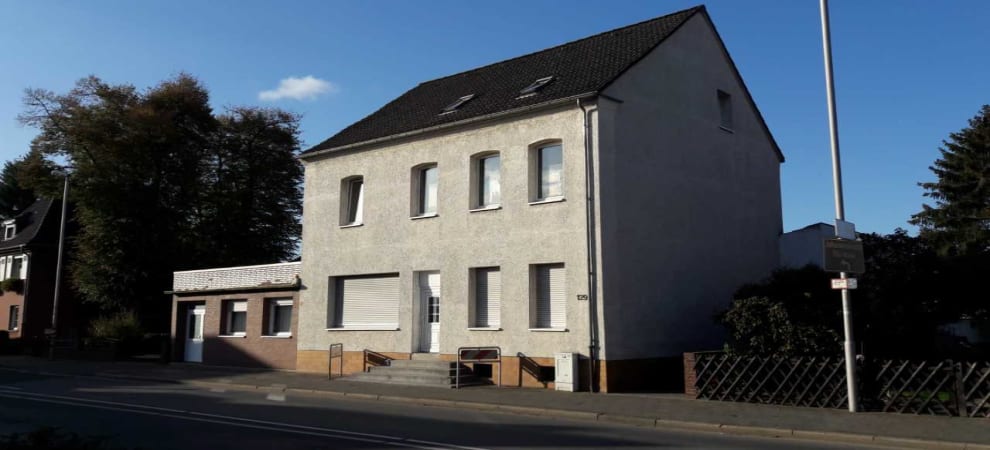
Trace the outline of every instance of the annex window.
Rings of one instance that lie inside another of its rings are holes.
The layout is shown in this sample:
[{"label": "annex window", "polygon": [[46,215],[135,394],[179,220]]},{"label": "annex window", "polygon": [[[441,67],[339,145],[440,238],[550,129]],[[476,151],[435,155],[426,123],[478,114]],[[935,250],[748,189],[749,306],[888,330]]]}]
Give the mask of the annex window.
[{"label": "annex window", "polygon": [[538,329],[564,329],[566,325],[565,304],[565,270],[563,264],[543,264],[531,266],[531,328]]},{"label": "annex window", "polygon": [[500,173],[501,167],[500,154],[496,153],[490,153],[474,157],[472,182],[473,190],[472,208],[491,208],[499,206],[501,202]]},{"label": "annex window", "polygon": [[470,94],[461,97],[456,100],[452,103],[445,107],[441,112],[441,114],[445,114],[454,112],[466,103],[474,98],[475,94]]},{"label": "annex window", "polygon": [[733,119],[731,95],[721,90],[717,90],[717,94],[720,116],[720,126],[725,129],[731,131],[733,128]]},{"label": "annex window", "polygon": [[479,328],[500,328],[501,288],[500,268],[495,267],[473,269],[474,297],[472,327]]},{"label": "annex window", "polygon": [[267,322],[265,334],[269,336],[281,336],[286,337],[292,335],[292,321],[293,301],[291,298],[265,299],[266,305]]},{"label": "annex window", "polygon": [[333,279],[331,285],[334,291],[332,295],[334,308],[330,312],[329,322],[332,328],[379,330],[398,330],[399,278],[397,274],[382,275],[339,277]]},{"label": "annex window", "polygon": [[537,92],[552,81],[554,77],[551,76],[538,79],[520,91],[519,98],[535,95]]},{"label": "annex window", "polygon": [[364,183],[364,178],[359,176],[343,179],[341,187],[341,226],[353,226],[363,224]]},{"label": "annex window", "polygon": [[224,323],[223,330],[223,335],[230,336],[246,336],[247,314],[247,300],[224,300],[222,304]]},{"label": "annex window", "polygon": [[563,198],[563,164],[562,145],[557,143],[538,146],[532,149],[530,158],[531,168],[531,201],[541,202],[559,200]]},{"label": "annex window", "polygon": [[414,194],[412,204],[412,216],[416,217],[436,215],[437,211],[438,193],[438,169],[436,164],[418,166],[413,169],[413,180],[412,185]]},{"label": "annex window", "polygon": [[9,310],[8,331],[14,331],[18,330],[19,326],[20,305],[10,305]]}]

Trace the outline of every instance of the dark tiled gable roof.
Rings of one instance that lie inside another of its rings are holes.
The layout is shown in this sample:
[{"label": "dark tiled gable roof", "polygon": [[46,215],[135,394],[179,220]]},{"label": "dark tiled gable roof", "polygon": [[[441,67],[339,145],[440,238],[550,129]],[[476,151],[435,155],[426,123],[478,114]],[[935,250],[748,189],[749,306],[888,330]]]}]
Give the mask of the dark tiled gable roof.
[{"label": "dark tiled gable roof", "polygon": [[[490,65],[420,84],[378,110],[303,153],[303,155],[413,131],[587,94],[599,92],[663,41],[690,17],[705,8],[699,6]],[[535,95],[519,99],[519,92],[536,80],[553,75],[553,80]],[[444,107],[470,93],[476,96],[451,114],[440,114]]]},{"label": "dark tiled gable roof", "polygon": [[[7,240],[0,240],[0,251],[6,250],[24,245],[30,244],[44,224],[46,217],[50,214],[58,215],[58,212],[52,213],[53,205],[54,201],[50,199],[43,199],[37,201],[25,209],[15,218],[16,227],[16,233],[13,239]],[[2,239],[4,230],[0,225],[0,239]]]}]

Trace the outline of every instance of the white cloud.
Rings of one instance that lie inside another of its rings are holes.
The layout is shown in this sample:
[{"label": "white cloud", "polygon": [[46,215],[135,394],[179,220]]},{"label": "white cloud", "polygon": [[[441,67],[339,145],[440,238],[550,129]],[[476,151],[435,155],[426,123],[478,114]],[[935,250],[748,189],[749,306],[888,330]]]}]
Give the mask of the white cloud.
[{"label": "white cloud", "polygon": [[334,93],[338,91],[338,87],[331,82],[308,75],[304,77],[289,77],[281,80],[277,88],[273,90],[262,91],[258,95],[259,100],[266,101],[275,101],[283,99],[308,100],[312,100],[321,95],[326,94]]}]

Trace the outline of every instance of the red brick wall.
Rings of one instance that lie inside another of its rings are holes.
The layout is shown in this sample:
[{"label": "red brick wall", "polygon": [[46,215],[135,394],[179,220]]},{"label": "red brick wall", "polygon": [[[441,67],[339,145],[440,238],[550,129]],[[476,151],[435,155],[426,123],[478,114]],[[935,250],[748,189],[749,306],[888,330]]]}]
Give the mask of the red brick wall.
[{"label": "red brick wall", "polygon": [[[187,310],[190,305],[205,304],[203,357],[203,364],[288,369],[296,369],[296,336],[298,324],[298,291],[263,291],[247,293],[226,293],[219,295],[191,296],[173,296],[172,334],[174,344],[173,359],[181,362],[184,358],[185,326]],[[292,337],[266,336],[268,313],[265,306],[265,300],[275,298],[292,298],[294,302],[292,316]],[[247,319],[245,336],[223,336],[221,327],[224,321],[222,306],[223,300],[247,300]]]},{"label": "red brick wall", "polygon": [[695,353],[683,353],[683,359],[684,387],[686,395],[691,398],[697,398],[696,380],[695,361]]}]

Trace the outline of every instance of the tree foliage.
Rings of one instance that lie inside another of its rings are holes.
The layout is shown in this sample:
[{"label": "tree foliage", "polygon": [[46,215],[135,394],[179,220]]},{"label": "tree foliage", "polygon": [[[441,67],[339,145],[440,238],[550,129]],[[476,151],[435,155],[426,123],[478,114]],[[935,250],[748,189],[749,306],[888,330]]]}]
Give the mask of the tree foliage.
[{"label": "tree foliage", "polygon": [[0,218],[8,219],[14,217],[41,197],[61,197],[61,180],[55,173],[56,168],[54,164],[44,159],[40,152],[33,151],[18,159],[5,162],[3,169],[0,173]]},{"label": "tree foliage", "polygon": [[36,89],[27,91],[22,122],[40,129],[31,149],[49,160],[65,160],[71,168],[70,196],[75,204],[79,231],[73,243],[72,281],[85,300],[98,304],[107,312],[133,308],[140,317],[167,321],[168,300],[161,293],[170,288],[172,271],[222,265],[254,264],[289,259],[295,254],[300,227],[302,169],[295,156],[299,148],[298,117],[280,110],[237,108],[216,116],[210,107],[208,91],[194,78],[182,73],[142,92],[130,85],[111,85],[93,76],[81,80],[66,95]]},{"label": "tree foliage", "polygon": [[799,269],[783,269],[776,271],[764,282],[742,286],[736,293],[729,309],[716,316],[716,320],[726,327],[729,337],[726,349],[733,352],[743,354],[780,355],[788,356],[799,355],[834,354],[841,350],[841,309],[836,308],[837,302],[828,284],[829,276],[814,265]]},{"label": "tree foliage", "polygon": [[925,195],[935,201],[935,206],[923,205],[923,210],[913,216],[911,223],[918,226],[923,237],[937,244],[940,252],[954,254],[970,254],[990,251],[990,105],[984,105],[979,113],[969,121],[969,126],[955,133],[951,133],[940,149],[941,157],[929,168],[937,177],[937,181],[919,183],[926,191]]}]

